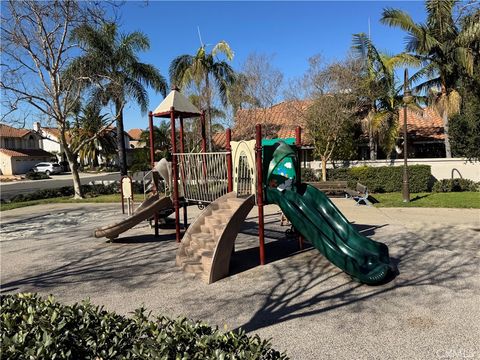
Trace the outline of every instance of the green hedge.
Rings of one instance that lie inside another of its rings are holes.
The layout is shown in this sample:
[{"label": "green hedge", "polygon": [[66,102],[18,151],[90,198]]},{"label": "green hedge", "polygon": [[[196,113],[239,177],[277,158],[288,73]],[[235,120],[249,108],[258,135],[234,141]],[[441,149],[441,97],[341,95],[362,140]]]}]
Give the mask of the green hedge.
[{"label": "green hedge", "polygon": [[25,178],[29,180],[37,180],[50,179],[50,176],[44,173],[30,171],[25,174]]},{"label": "green hedge", "polygon": [[318,171],[315,170],[310,168],[301,168],[301,181],[304,182],[314,182],[319,181]]},{"label": "green hedge", "polygon": [[[363,167],[340,168],[327,170],[327,176],[328,180],[344,180],[348,181],[350,187],[355,187],[357,182],[367,186],[370,191],[379,193],[386,192],[397,192],[402,190],[403,174],[403,166],[393,166],[373,167],[361,166]],[[431,191],[433,183],[433,178],[431,174],[431,167],[428,165],[412,165],[408,166],[409,176],[409,182],[410,192],[414,193]]]},{"label": "green hedge", "polygon": [[242,331],[224,333],[205,324],[184,319],[172,319],[162,316],[152,319],[143,308],[136,310],[131,318],[125,317],[93,305],[87,301],[69,306],[59,304],[51,297],[43,299],[34,294],[1,295],[1,345],[0,358],[13,359],[146,359],[287,359],[286,355],[272,349],[269,341],[261,340],[257,335],[249,337]]},{"label": "green hedge", "polygon": [[474,181],[467,179],[443,179],[434,183],[432,191],[435,192],[457,192],[470,191],[475,192],[480,191],[480,183],[475,183]]}]

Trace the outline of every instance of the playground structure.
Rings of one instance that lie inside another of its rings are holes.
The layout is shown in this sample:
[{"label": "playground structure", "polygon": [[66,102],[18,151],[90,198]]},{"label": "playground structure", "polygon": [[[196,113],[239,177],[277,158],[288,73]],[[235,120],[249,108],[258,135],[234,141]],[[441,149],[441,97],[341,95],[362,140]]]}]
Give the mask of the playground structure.
[{"label": "playground structure", "polygon": [[[384,281],[395,269],[390,260],[387,246],[361,235],[322,192],[313,187],[301,182],[300,162],[298,156],[301,145],[301,128],[297,127],[295,139],[276,139],[262,140],[262,127],[258,123],[256,127],[255,140],[232,142],[230,129],[226,130],[226,151],[206,152],[205,113],[198,110],[175,88],[154,111],[149,113],[150,141],[150,154],[152,170],[155,166],[154,159],[153,117],[170,118],[172,152],[171,173],[164,171],[162,177],[166,180],[165,197],[160,197],[158,190],[155,198],[138,213],[138,209],[133,216],[149,218],[155,216],[155,234],[158,235],[158,210],[172,207],[175,214],[175,226],[176,240],[179,244],[175,263],[187,272],[193,273],[209,284],[227,276],[235,240],[243,222],[253,206],[258,205],[259,242],[259,263],[265,265],[264,215],[263,208],[265,204],[277,204],[298,233],[301,247],[303,239],[307,240],[332,263],[357,280],[369,284],[374,284]],[[185,153],[183,120],[189,117],[200,117],[203,150],[198,153]],[[187,226],[187,206],[193,204],[207,206],[191,225]],[[183,207],[183,238],[180,223],[180,207]],[[177,119],[179,123],[178,137],[176,129]],[[177,138],[181,147],[177,152]],[[118,236],[118,231],[111,233]]]}]

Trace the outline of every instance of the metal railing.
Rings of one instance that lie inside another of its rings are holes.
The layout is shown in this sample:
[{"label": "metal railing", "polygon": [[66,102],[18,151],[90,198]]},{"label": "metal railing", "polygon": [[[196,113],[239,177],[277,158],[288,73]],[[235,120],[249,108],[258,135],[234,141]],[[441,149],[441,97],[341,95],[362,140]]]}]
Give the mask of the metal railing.
[{"label": "metal railing", "polygon": [[177,157],[178,170],[178,174],[183,193],[185,200],[201,203],[213,202],[214,200],[228,192],[228,183],[227,156],[228,152],[208,152],[206,153],[178,153],[172,154]]}]

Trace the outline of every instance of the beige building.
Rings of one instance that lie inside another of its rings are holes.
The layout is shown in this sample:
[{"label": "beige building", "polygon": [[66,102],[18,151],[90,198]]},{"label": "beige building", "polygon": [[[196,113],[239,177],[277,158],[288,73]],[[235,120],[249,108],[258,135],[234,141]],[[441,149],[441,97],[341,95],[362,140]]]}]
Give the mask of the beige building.
[{"label": "beige building", "polygon": [[52,154],[42,149],[42,137],[35,132],[25,129],[18,129],[4,124],[0,124],[0,175],[13,175],[25,173],[38,163],[41,162],[50,161],[55,158]]}]

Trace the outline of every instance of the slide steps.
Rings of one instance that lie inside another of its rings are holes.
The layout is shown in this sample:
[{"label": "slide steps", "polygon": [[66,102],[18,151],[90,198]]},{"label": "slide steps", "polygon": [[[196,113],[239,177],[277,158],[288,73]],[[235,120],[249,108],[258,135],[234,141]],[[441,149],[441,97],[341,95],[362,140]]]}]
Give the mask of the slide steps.
[{"label": "slide steps", "polygon": [[208,284],[228,275],[228,267],[234,242],[241,225],[251,209],[254,203],[253,196],[246,199],[237,198],[235,193],[231,192],[219,198],[208,206],[197,218],[190,226],[184,236],[176,255],[176,264],[182,268],[185,272],[190,273]]}]

